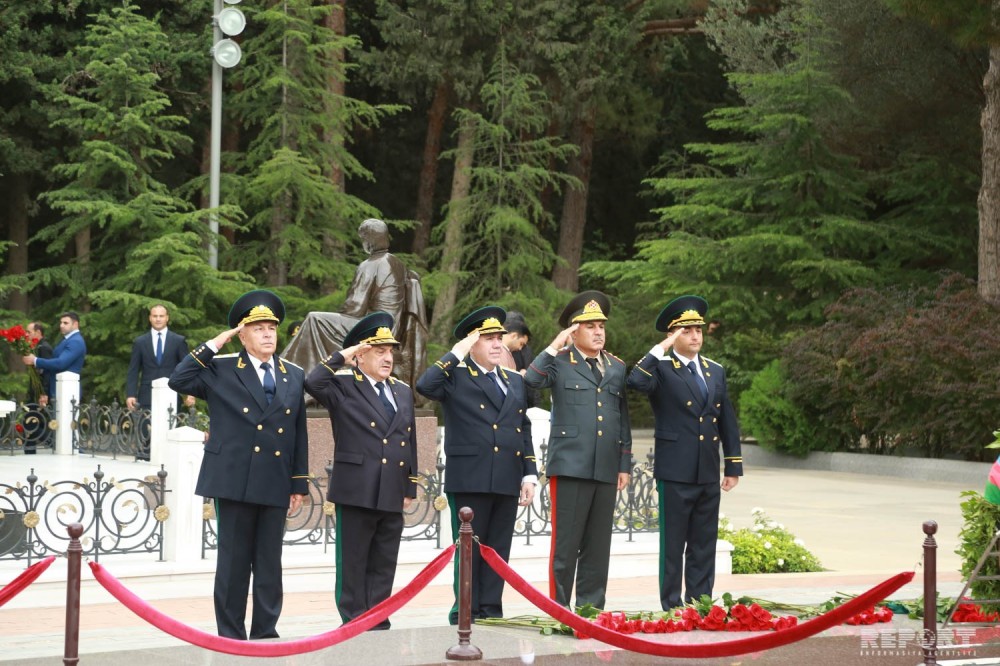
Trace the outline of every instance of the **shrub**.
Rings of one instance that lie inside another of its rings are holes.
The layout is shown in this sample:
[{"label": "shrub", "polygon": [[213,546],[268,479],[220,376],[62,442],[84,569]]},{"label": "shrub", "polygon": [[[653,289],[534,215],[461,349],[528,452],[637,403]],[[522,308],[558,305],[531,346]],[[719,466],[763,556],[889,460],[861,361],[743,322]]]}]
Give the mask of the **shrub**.
[{"label": "shrub", "polygon": [[[956,552],[962,559],[961,573],[966,581],[971,575],[973,570],[991,542],[1000,524],[1000,506],[990,503],[981,493],[974,491],[966,491],[961,494],[966,499],[961,505],[964,522],[960,535],[960,544]],[[1000,580],[986,580],[974,582],[971,588],[974,599],[1000,599]],[[1000,564],[997,557],[988,557],[982,569],[978,572],[978,576],[1000,576]],[[984,611],[989,612],[1000,610],[1000,604],[984,605]]]},{"label": "shrub", "polygon": [[802,541],[798,539],[780,524],[770,519],[762,509],[756,508],[752,512],[754,523],[751,527],[735,530],[727,518],[720,514],[719,537],[732,543],[734,547],[732,554],[732,573],[737,574],[807,572],[823,570],[819,560],[807,549]]},{"label": "shrub", "polygon": [[755,376],[749,389],[740,398],[741,425],[744,432],[753,436],[763,448],[804,457],[811,450],[822,447],[822,441],[818,448],[819,437],[814,425],[804,412],[786,395],[787,379],[779,361],[773,361]]}]

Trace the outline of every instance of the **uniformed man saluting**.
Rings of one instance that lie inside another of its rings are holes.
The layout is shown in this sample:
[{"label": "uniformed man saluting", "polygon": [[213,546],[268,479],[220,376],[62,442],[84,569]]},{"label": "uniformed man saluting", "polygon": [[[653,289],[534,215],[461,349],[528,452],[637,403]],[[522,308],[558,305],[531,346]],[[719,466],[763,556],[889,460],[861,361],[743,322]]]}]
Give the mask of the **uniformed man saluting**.
[{"label": "uniformed man saluting", "polygon": [[[375,312],[361,319],[344,338],[344,351],[336,351],[313,368],[306,379],[306,390],[330,412],[335,444],[333,464],[327,499],[336,505],[336,604],[345,623],[364,613],[391,595],[404,519],[402,513],[416,496],[417,452],[413,393],[407,385],[391,376],[393,365],[393,349],[400,343],[392,336],[393,318],[386,312]],[[390,629],[389,619],[372,628]]]},{"label": "uniformed man saluting", "polygon": [[[460,342],[421,375],[416,384],[419,393],[442,404],[445,423],[445,489],[451,509],[453,538],[458,539],[458,510],[465,505],[474,511],[472,529],[481,542],[493,548],[506,562],[509,558],[517,507],[531,504],[537,482],[537,472],[526,403],[526,392],[522,376],[514,369],[499,366],[503,344],[505,310],[497,306],[486,306],[468,315],[456,327],[454,334]],[[502,605],[503,579],[481,560],[478,549],[473,549],[472,576],[472,614],[474,618],[498,618],[503,616]],[[457,601],[449,616],[450,623],[457,624]],[[456,574],[455,584],[456,600],[458,596],[458,578]]]},{"label": "uniformed man saluting", "polygon": [[[218,635],[246,640],[245,614],[250,578],[253,573],[253,613],[249,637],[253,639],[277,637],[276,625],[282,606],[281,550],[286,514],[297,512],[308,489],[307,437],[303,393],[304,370],[276,356],[277,327],[284,317],[284,305],[277,295],[264,289],[246,293],[233,304],[227,320],[231,328],[199,346],[179,363],[168,381],[172,390],[207,400],[210,412],[209,436],[196,488],[198,495],[215,499],[218,534],[218,552],[214,596]],[[220,348],[237,334],[244,347],[238,354],[216,355]]]}]

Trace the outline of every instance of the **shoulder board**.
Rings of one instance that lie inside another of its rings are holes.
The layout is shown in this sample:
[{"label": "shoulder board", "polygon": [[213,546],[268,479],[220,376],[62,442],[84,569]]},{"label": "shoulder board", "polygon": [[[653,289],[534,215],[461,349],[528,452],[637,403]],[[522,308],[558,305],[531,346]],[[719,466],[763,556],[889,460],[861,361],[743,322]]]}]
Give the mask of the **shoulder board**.
[{"label": "shoulder board", "polygon": [[392,376],[391,377],[390,375],[389,380],[391,384],[399,384],[403,386],[410,387],[407,383]]},{"label": "shoulder board", "polygon": [[300,369],[300,370],[304,370],[305,369],[301,366],[282,357],[281,359],[280,357],[280,362],[286,365],[294,367]]},{"label": "shoulder board", "polygon": [[703,356],[701,358],[705,361],[712,364],[717,366],[722,367],[719,363],[713,360]]},{"label": "shoulder board", "polygon": [[613,359],[623,364],[624,366],[625,362],[622,359],[611,353],[605,350],[605,354],[606,354]]},{"label": "shoulder board", "polygon": [[466,361],[461,361],[455,366],[463,368],[468,366],[467,365],[465,362]]},{"label": "shoulder board", "polygon": [[353,370],[349,367],[344,367],[333,373],[338,376],[349,376],[353,375]]},{"label": "shoulder board", "polygon": [[237,353],[229,353],[227,354],[218,354],[213,357],[214,360],[217,360],[233,358],[236,358],[240,355]]},{"label": "shoulder board", "polygon": [[517,369],[505,366],[500,366],[503,370],[509,373],[511,373],[520,374],[518,370]]}]

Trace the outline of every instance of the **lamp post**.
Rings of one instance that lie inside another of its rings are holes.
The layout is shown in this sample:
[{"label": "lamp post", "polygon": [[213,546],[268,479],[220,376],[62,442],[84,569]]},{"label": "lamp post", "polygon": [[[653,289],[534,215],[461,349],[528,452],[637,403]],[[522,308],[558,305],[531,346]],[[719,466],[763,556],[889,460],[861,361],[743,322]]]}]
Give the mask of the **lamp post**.
[{"label": "lamp post", "polygon": [[223,68],[228,69],[239,63],[242,54],[239,45],[228,37],[240,34],[245,27],[246,23],[243,13],[235,7],[224,7],[224,3],[228,5],[238,4],[242,0],[214,0],[213,20],[212,75],[212,87],[210,143],[209,206],[211,210],[209,221],[211,235],[209,249],[209,265],[213,268],[218,268],[218,217],[215,211],[220,203],[219,186],[221,166],[222,93]]}]

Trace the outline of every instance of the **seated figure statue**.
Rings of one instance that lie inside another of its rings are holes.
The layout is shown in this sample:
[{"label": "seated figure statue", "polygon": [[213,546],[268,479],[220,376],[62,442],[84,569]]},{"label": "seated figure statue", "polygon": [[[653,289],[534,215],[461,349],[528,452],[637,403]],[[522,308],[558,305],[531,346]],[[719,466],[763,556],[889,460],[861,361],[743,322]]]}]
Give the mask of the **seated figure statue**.
[{"label": "seated figure statue", "polygon": [[310,312],[281,356],[308,370],[314,367],[334,351],[340,350],[345,336],[361,318],[373,312],[383,311],[391,314],[395,323],[392,333],[400,343],[393,373],[411,386],[425,365],[427,325],[420,281],[416,273],[406,268],[402,261],[388,252],[389,236],[387,224],[377,219],[367,219],[357,229],[364,248],[369,255],[357,268],[352,284],[340,312]]}]

